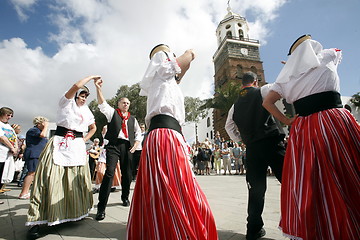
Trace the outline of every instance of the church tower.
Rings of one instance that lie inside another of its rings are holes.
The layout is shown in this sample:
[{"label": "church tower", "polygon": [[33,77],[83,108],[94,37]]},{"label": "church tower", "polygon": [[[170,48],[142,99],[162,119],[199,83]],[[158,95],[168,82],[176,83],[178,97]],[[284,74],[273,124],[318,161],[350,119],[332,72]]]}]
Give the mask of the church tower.
[{"label": "church tower", "polygon": [[[264,71],[259,51],[260,44],[258,40],[251,39],[249,35],[249,29],[248,24],[245,18],[233,12],[228,3],[227,14],[217,27],[216,32],[218,47],[213,57],[215,72],[214,80],[215,82],[215,88],[221,88],[227,84],[234,81],[241,84],[240,80],[242,77],[243,73],[250,71],[254,72],[258,77],[259,85],[264,85],[265,83]],[[224,128],[227,116],[227,112],[222,111],[218,109],[214,109],[213,115],[214,125],[214,130],[215,132],[219,131],[222,137],[229,138]]]}]

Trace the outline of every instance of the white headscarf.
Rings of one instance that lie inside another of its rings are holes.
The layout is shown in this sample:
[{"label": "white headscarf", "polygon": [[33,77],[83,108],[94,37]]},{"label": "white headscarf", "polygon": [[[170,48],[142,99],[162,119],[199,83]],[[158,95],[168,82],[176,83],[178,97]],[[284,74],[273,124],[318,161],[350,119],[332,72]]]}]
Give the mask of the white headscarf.
[{"label": "white headscarf", "polygon": [[277,83],[285,83],[293,79],[299,79],[300,76],[308,71],[317,67],[320,65],[320,62],[318,54],[322,51],[323,47],[320,43],[312,39],[308,39],[299,45],[290,56],[285,65],[278,76],[276,80]]},{"label": "white headscarf", "polygon": [[140,92],[140,96],[147,96],[154,77],[156,73],[160,75],[162,75],[161,71],[172,72],[173,77],[174,75],[181,72],[181,70],[172,52],[168,52],[167,55],[162,51],[155,53],[150,62],[142,80],[140,83],[141,90]]}]

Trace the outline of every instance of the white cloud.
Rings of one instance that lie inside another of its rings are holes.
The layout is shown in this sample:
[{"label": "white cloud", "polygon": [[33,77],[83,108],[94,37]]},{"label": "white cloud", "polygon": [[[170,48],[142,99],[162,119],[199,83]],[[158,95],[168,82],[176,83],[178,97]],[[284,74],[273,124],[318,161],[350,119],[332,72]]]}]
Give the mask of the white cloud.
[{"label": "white cloud", "polygon": [[[104,93],[106,98],[111,98],[120,86],[126,84],[131,85],[140,81],[148,63],[148,54],[152,47],[159,43],[167,43],[178,56],[188,48],[194,48],[197,56],[181,85],[184,95],[203,98],[210,97],[213,90],[213,79],[214,71],[212,57],[217,48],[215,32],[217,25],[227,13],[226,1],[204,0],[162,1],[164,0],[144,1],[139,0],[127,1],[110,0],[106,1],[92,0],[58,0],[51,3],[51,12],[46,13],[57,28],[53,32],[49,32],[50,40],[56,42],[59,48],[58,52],[51,57],[45,55],[40,46],[34,49],[28,48],[25,40],[17,38],[0,41],[0,74],[3,79],[8,79],[5,84],[8,90],[4,93],[0,103],[3,107],[11,105],[15,112],[15,116],[24,115],[30,124],[34,115],[44,115],[54,121],[58,99],[74,82],[86,76],[94,74],[102,75],[104,80]],[[243,15],[250,10],[257,13],[255,21],[249,22],[250,30],[250,37],[265,42],[269,31],[266,25],[275,18],[278,9],[287,1],[283,0],[239,0],[230,2],[233,12]],[[20,17],[35,4],[36,0],[29,1],[11,0],[15,7]],[[94,98],[96,94],[90,94],[90,101]],[[90,89],[95,90],[91,83]]]},{"label": "white cloud", "polygon": [[11,0],[9,1],[13,4],[16,11],[19,17],[19,19],[23,22],[27,20],[28,19],[28,15],[26,13],[27,11],[31,11],[32,6],[35,4],[36,4],[37,0]]}]

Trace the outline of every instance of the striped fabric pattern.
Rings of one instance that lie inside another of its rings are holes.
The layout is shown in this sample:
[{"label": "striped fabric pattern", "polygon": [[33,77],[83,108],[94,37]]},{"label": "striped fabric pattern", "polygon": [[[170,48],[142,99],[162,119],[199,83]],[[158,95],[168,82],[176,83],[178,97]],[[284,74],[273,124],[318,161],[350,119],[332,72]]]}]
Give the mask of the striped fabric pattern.
[{"label": "striped fabric pattern", "polygon": [[285,235],[292,239],[315,240],[348,240],[359,239],[360,233],[360,127],[354,118],[347,110],[340,108],[335,108],[315,113],[305,117],[299,117],[292,126],[284,164],[281,193],[281,216],[280,227]]},{"label": "striped fabric pattern", "polygon": [[51,138],[44,149],[40,156],[38,165],[35,174],[30,200],[30,206],[28,212],[26,225],[29,226],[33,225],[46,224],[50,226],[71,221],[77,221],[87,216],[93,205],[93,198],[90,171],[87,163],[83,166],[65,167],[57,165],[53,163],[53,138]]},{"label": "striped fabric pattern", "polygon": [[214,240],[218,239],[215,222],[210,207],[204,194],[200,188],[190,167],[189,162],[189,148],[182,135],[175,131],[170,129],[161,128],[151,131],[148,135],[143,148],[128,221],[127,232],[127,239],[136,240],[140,239],[153,240],[161,240],[166,239],[177,240]]}]

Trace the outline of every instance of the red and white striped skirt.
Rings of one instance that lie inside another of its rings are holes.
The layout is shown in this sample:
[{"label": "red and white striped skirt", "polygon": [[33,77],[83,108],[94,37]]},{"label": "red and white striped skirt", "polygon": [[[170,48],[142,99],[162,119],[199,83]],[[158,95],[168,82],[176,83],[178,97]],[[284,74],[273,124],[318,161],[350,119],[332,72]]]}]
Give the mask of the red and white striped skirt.
[{"label": "red and white striped skirt", "polygon": [[292,126],[284,163],[281,193],[281,217],[280,226],[285,236],[295,239],[314,240],[348,240],[359,239],[360,233],[360,127],[354,118],[347,110],[340,108],[334,108],[309,115],[305,117],[299,117]]},{"label": "red and white striped skirt", "polygon": [[142,153],[127,226],[127,239],[136,240],[140,239],[153,240],[163,240],[167,239],[176,240],[214,240],[218,239],[215,222],[209,205],[205,196],[196,180],[189,164],[189,148],[181,134],[173,130],[164,128],[160,128],[151,131],[148,135],[143,147]]}]

